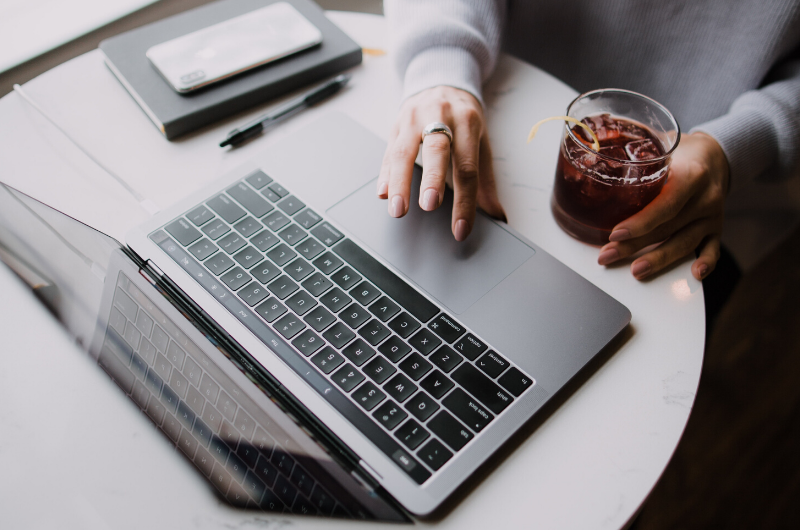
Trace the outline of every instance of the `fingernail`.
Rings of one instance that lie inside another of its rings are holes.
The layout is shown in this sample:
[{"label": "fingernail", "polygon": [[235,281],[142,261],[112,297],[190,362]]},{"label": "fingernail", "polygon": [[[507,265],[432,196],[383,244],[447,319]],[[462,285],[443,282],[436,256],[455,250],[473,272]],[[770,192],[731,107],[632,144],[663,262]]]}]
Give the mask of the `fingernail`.
[{"label": "fingernail", "polygon": [[602,265],[606,265],[611,263],[619,258],[619,253],[617,249],[613,248],[602,251],[599,255],[598,258],[598,264]]},{"label": "fingernail", "polygon": [[378,196],[382,197],[386,195],[388,192],[388,183],[384,182],[383,182],[379,184],[377,192]]},{"label": "fingernail", "polygon": [[631,238],[631,232],[627,229],[621,229],[612,231],[608,239],[613,242],[619,241],[623,241]]},{"label": "fingernail", "polygon": [[395,195],[391,200],[390,215],[393,217],[398,218],[402,216],[404,212],[404,202],[403,198],[399,195]]},{"label": "fingernail", "polygon": [[425,191],[423,198],[423,209],[427,211],[431,211],[435,209],[438,205],[439,199],[437,191],[433,189],[429,189]]},{"label": "fingernail", "polygon": [[632,265],[631,272],[637,279],[641,279],[649,273],[651,269],[651,264],[647,261],[637,261]]},{"label": "fingernail", "polygon": [[708,273],[708,266],[706,265],[701,265],[698,271],[700,276],[700,280],[704,279]]},{"label": "fingernail", "polygon": [[456,223],[454,232],[455,238],[459,242],[464,240],[468,235],[468,226],[467,222],[463,219],[459,219]]}]

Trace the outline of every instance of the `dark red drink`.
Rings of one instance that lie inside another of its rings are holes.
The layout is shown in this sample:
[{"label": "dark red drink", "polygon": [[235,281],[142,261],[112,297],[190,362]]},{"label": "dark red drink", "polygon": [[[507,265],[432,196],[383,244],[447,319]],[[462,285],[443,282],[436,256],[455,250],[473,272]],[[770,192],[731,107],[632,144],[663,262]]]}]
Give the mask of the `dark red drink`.
[{"label": "dark red drink", "polygon": [[666,180],[669,158],[665,156],[666,149],[661,140],[648,127],[638,122],[604,113],[585,117],[581,121],[593,130],[599,142],[599,153],[592,148],[593,140],[587,131],[576,125],[567,131],[562,142],[556,172],[552,208],[555,218],[564,230],[582,241],[601,245],[607,243],[609,234],[615,225],[639,211],[658,195]]}]

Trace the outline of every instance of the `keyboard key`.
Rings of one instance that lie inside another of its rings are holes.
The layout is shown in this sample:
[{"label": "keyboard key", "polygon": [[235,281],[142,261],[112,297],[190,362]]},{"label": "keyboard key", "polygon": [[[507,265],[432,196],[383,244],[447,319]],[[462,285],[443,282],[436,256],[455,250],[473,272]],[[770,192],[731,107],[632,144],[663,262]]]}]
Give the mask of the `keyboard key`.
[{"label": "keyboard key", "polygon": [[199,386],[202,374],[202,371],[199,367],[191,358],[187,358],[183,370],[184,374],[194,386]]},{"label": "keyboard key", "polygon": [[452,344],[454,342],[465,333],[465,328],[448,315],[441,313],[432,321],[427,326],[448,343]]},{"label": "keyboard key", "polygon": [[245,211],[224,194],[220,194],[205,203],[228,223],[232,224],[245,216]]},{"label": "keyboard key", "polygon": [[190,212],[186,216],[192,223],[199,227],[203,225],[209,221],[214,218],[214,214],[208,209],[201,205]]},{"label": "keyboard key", "polygon": [[281,274],[281,269],[270,261],[268,260],[264,260],[252,269],[250,273],[256,280],[265,285],[272,281]]},{"label": "keyboard key", "polygon": [[369,307],[370,312],[371,312],[383,322],[386,322],[400,311],[399,306],[392,301],[387,296],[382,296]]},{"label": "keyboard key", "polygon": [[379,354],[362,369],[366,375],[379,384],[383,384],[388,378],[396,372],[396,368],[383,357]]},{"label": "keyboard key", "polygon": [[376,346],[392,333],[376,319],[373,319],[361,328],[358,332],[367,342],[374,346]]},{"label": "keyboard key", "polygon": [[299,287],[286,275],[283,275],[267,285],[269,289],[278,299],[283,300],[298,290]]},{"label": "keyboard key", "polygon": [[371,348],[361,339],[357,339],[342,350],[343,355],[347,357],[352,362],[359,367],[375,355],[376,352]]},{"label": "keyboard key", "polygon": [[275,445],[275,440],[260,427],[258,427],[255,432],[253,440],[253,446],[261,453],[268,456],[270,455]]},{"label": "keyboard key", "polygon": [[473,334],[469,333],[457,341],[453,346],[455,350],[471,361],[473,361],[482,353],[487,349],[487,345],[477,338]]},{"label": "keyboard key", "polygon": [[165,227],[166,231],[170,233],[181,245],[185,246],[189,245],[201,237],[201,233],[187,221],[183,218],[179,218]]},{"label": "keyboard key", "polygon": [[405,408],[420,421],[424,422],[435,412],[440,408],[434,399],[420,391],[405,404]]},{"label": "keyboard key", "polygon": [[455,451],[459,451],[474,437],[472,433],[450,414],[444,410],[440,412],[428,422],[427,427]]},{"label": "keyboard key", "polygon": [[353,399],[366,410],[370,411],[373,409],[386,398],[386,395],[371,382],[367,382],[353,393]]},{"label": "keyboard key", "polygon": [[288,311],[287,308],[275,298],[271,298],[254,309],[265,320],[270,323],[274,321]]},{"label": "keyboard key", "polygon": [[313,235],[327,246],[330,247],[335,244],[345,236],[333,227],[328,222],[323,222],[310,231]]},{"label": "keyboard key", "polygon": [[306,330],[292,342],[293,346],[302,354],[307,357],[311,356],[323,346],[324,342],[314,333],[310,330]]},{"label": "keyboard key", "polygon": [[297,258],[292,263],[285,267],[285,272],[296,281],[300,282],[309,275],[315,271],[314,267],[302,258]]},{"label": "keyboard key", "polygon": [[409,340],[409,344],[424,355],[427,355],[441,344],[441,340],[434,335],[431,331],[424,327]]},{"label": "keyboard key", "polygon": [[200,261],[204,260],[215,253],[219,249],[205,237],[199,241],[191,246],[188,250]]},{"label": "keyboard key", "polygon": [[248,246],[235,255],[233,259],[246,269],[249,269],[258,263],[263,260],[262,256],[254,247]]},{"label": "keyboard key", "polygon": [[315,355],[311,360],[320,370],[326,374],[330,373],[344,362],[344,358],[329,346],[326,346],[325,348]]},{"label": "keyboard key", "polygon": [[332,312],[336,313],[352,302],[351,298],[338,288],[336,288],[326,293],[320,298],[320,302],[330,309]]},{"label": "keyboard key", "polygon": [[278,236],[288,243],[291,246],[293,246],[305,238],[308,234],[301,228],[295,224],[291,224],[278,233]]},{"label": "keyboard key", "polygon": [[262,225],[252,217],[248,216],[242,220],[237,223],[234,227],[238,232],[246,238],[248,238],[263,228],[263,225]]},{"label": "keyboard key", "polygon": [[463,361],[463,358],[449,347],[442,345],[437,351],[430,355],[429,360],[444,372],[448,373]]},{"label": "keyboard key", "polygon": [[178,407],[176,416],[183,425],[187,430],[191,430],[193,424],[196,416],[195,414],[189,407],[185,402],[181,401],[178,403]]},{"label": "keyboard key", "polygon": [[306,206],[304,203],[292,195],[289,195],[275,205],[289,215],[292,216]]},{"label": "keyboard key", "polygon": [[211,430],[199,417],[195,421],[193,429],[193,434],[203,447],[207,447],[210,441],[212,434]]},{"label": "keyboard key", "polygon": [[272,487],[273,484],[278,475],[277,469],[262,455],[258,457],[258,461],[254,469],[257,475],[268,487]]},{"label": "keyboard key", "polygon": [[349,364],[344,364],[332,377],[332,381],[346,392],[350,392],[353,388],[364,380],[364,377],[356,368]]},{"label": "keyboard key", "polygon": [[332,273],[341,266],[343,262],[336,256],[330,252],[326,252],[326,253],[317,258],[313,263],[317,268],[321,270],[323,274],[328,275]]},{"label": "keyboard key", "polygon": [[312,515],[316,515],[317,511],[312,503],[302,495],[298,495],[292,508],[292,513],[299,515],[307,516]]},{"label": "keyboard key", "polygon": [[318,306],[304,317],[304,321],[308,323],[312,328],[318,332],[320,332],[336,321],[336,317],[329,312],[328,310],[321,306]]},{"label": "keyboard key", "polygon": [[443,405],[475,432],[479,432],[495,418],[485,407],[470,396],[460,388],[455,388],[442,402]]},{"label": "keyboard key", "polygon": [[411,351],[411,347],[406,344],[397,336],[392,336],[377,348],[390,360],[394,363],[397,363]]},{"label": "keyboard key", "polygon": [[303,282],[302,286],[308,290],[313,296],[318,297],[333,286],[332,282],[320,273],[315,273]]},{"label": "keyboard key", "polygon": [[349,267],[344,267],[333,275],[331,279],[343,289],[348,290],[361,280],[361,276],[356,273]]},{"label": "keyboard key", "polygon": [[315,238],[307,238],[295,247],[297,252],[302,256],[309,260],[313,259],[324,251],[324,248]]},{"label": "keyboard key", "polygon": [[353,303],[344,310],[339,316],[344,322],[354,329],[358,328],[370,318],[368,311],[357,303]]},{"label": "keyboard key", "polygon": [[258,190],[262,189],[264,186],[272,182],[274,180],[259,169],[245,179],[251,186]]},{"label": "keyboard key", "polygon": [[202,418],[211,430],[218,432],[220,428],[223,417],[221,413],[213,406],[206,406],[203,411]]},{"label": "keyboard key", "polygon": [[269,251],[267,255],[274,263],[281,267],[282,267],[288,263],[298,255],[295,252],[285,244],[281,242],[281,244]]},{"label": "keyboard key", "polygon": [[399,368],[415,381],[419,380],[432,369],[432,365],[416,352],[414,352],[399,364]]},{"label": "keyboard key", "polygon": [[411,450],[415,449],[431,435],[414,420],[410,418],[404,425],[399,428],[395,434],[396,437]]},{"label": "keyboard key", "polygon": [[310,229],[319,222],[321,221],[321,217],[312,210],[307,209],[295,216],[295,221],[307,230]]},{"label": "keyboard key", "polygon": [[295,466],[295,468],[291,475],[290,480],[298,489],[301,493],[307,497],[310,496],[314,485],[314,480],[308,473],[299,466]]},{"label": "keyboard key", "polygon": [[288,190],[286,190],[283,186],[276,182],[273,182],[270,186],[269,184],[269,189],[281,197],[284,197],[289,194]]},{"label": "keyboard key", "polygon": [[235,268],[223,275],[221,279],[231,290],[235,291],[251,281],[251,277],[246,272],[239,267],[235,267]]},{"label": "keyboard key", "polygon": [[233,421],[237,408],[237,405],[235,401],[223,391],[222,391],[218,400],[217,406],[222,415],[230,421]]},{"label": "keyboard key", "polygon": [[380,293],[377,288],[365,281],[364,281],[350,291],[351,296],[365,306],[368,305],[380,295]]},{"label": "keyboard key", "polygon": [[432,303],[352,241],[345,239],[337,245],[334,251],[356,270],[363,275],[418,320],[426,322],[439,313],[439,309]]},{"label": "keyboard key", "polygon": [[341,322],[337,322],[323,334],[323,337],[331,343],[335,348],[340,349],[356,336],[346,325]]},{"label": "keyboard key", "polygon": [[478,368],[491,377],[495,378],[508,368],[511,364],[494,351],[490,351],[485,354],[475,363]]},{"label": "keyboard key", "polygon": [[490,379],[478,370],[471,364],[465,363],[453,372],[451,377],[457,383],[464,387],[466,391],[473,395],[494,413],[498,414],[504,410],[514,399]]},{"label": "keyboard key", "polygon": [[515,367],[513,367],[497,380],[503,387],[514,395],[518,397],[534,383],[533,379],[528,376]]},{"label": "keyboard key", "polygon": [[259,456],[259,453],[255,446],[249,443],[241,442],[237,448],[236,453],[241,459],[247,467],[252,468],[257,464],[257,460]]},{"label": "keyboard key", "polygon": [[278,231],[290,223],[290,219],[283,213],[277,210],[263,219],[263,223],[267,225],[270,229],[276,232]]},{"label": "keyboard key", "polygon": [[196,451],[198,444],[194,437],[184,428],[179,436],[178,446],[187,456],[190,460],[194,458],[194,455]]},{"label": "keyboard key", "polygon": [[388,430],[392,430],[407,417],[407,413],[402,410],[398,405],[391,400],[388,400],[373,413],[373,417]]},{"label": "keyboard key", "polygon": [[[289,477],[294,467],[295,463],[294,459],[282,449],[276,447],[273,453],[272,462],[275,466],[284,476]],[[278,486],[276,483],[276,489]]]},{"label": "keyboard key", "polygon": [[454,387],[454,383],[438,370],[434,370],[422,380],[420,386],[437,399],[441,399],[450,389]]},{"label": "keyboard key", "polygon": [[402,403],[412,395],[417,390],[417,386],[411,382],[405,375],[397,373],[389,382],[384,385],[386,392],[398,401]]},{"label": "keyboard key", "polygon": [[302,316],[313,308],[317,303],[315,299],[308,293],[301,289],[299,291],[286,301],[286,305],[293,311],[300,316]]},{"label": "keyboard key", "polygon": [[251,497],[256,500],[257,503],[260,502],[266,489],[265,485],[255,474],[252,470],[248,470],[243,483],[244,488]]},{"label": "keyboard key", "polygon": [[329,516],[332,512],[335,506],[336,502],[331,495],[324,490],[318,483],[314,488],[310,498],[311,503],[315,506],[320,513],[325,516]]},{"label": "keyboard key", "polygon": [[295,315],[289,313],[276,322],[274,326],[277,331],[287,339],[290,339],[302,331],[307,326]]},{"label": "keyboard key", "polygon": [[256,282],[252,282],[238,293],[239,297],[247,303],[251,307],[252,307],[264,300],[269,294],[268,290],[262,285]]},{"label": "keyboard key", "polygon": [[179,370],[183,368],[183,362],[186,357],[185,352],[173,341],[171,341],[167,350],[166,355],[167,359]]},{"label": "keyboard key", "polygon": [[208,224],[201,229],[211,240],[215,240],[228,233],[230,229],[227,224],[218,219],[216,219]]},{"label": "keyboard key", "polygon": [[440,469],[454,454],[447,449],[437,439],[432,439],[421,449],[417,453],[421,460],[431,468],[434,470]]},{"label": "keyboard key", "polygon": [[420,323],[418,322],[406,312],[403,312],[388,323],[389,327],[403,338],[407,338],[420,327]]},{"label": "keyboard key", "polygon": [[230,258],[224,254],[218,253],[217,255],[210,259],[205,263],[206,267],[215,275],[218,276],[223,273],[229,269],[234,265],[234,261]]},{"label": "keyboard key", "polygon": [[218,245],[229,254],[233,254],[245,246],[246,240],[238,234],[234,232],[232,232],[219,240]]},{"label": "keyboard key", "polygon": [[279,242],[278,237],[268,230],[263,230],[251,239],[251,243],[262,252],[265,252]]},{"label": "keyboard key", "polygon": [[247,185],[240,182],[225,191],[242,205],[252,214],[257,218],[262,217],[273,210],[273,206],[260,196]]},{"label": "keyboard key", "polygon": [[262,195],[272,202],[277,202],[281,197],[270,189],[266,188],[261,191]]},{"label": "keyboard key", "polygon": [[297,490],[290,484],[288,480],[281,475],[279,475],[276,481],[274,490],[276,494],[283,503],[288,506],[292,506],[293,503],[297,495]]}]

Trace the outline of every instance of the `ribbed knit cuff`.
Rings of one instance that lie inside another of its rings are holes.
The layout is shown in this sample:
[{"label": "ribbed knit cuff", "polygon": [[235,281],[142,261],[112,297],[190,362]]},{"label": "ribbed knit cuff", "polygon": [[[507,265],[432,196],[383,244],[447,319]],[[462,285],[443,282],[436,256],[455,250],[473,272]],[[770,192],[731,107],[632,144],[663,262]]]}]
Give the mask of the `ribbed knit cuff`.
[{"label": "ribbed knit cuff", "polygon": [[770,168],[778,157],[778,143],[772,121],[762,112],[751,108],[741,108],[693,128],[690,132],[702,132],[711,136],[720,144],[727,158],[730,167],[731,192],[742,187]]},{"label": "ribbed knit cuff", "polygon": [[478,62],[465,48],[440,46],[426,49],[413,58],[406,69],[404,80],[403,100],[426,89],[443,85],[465,90],[475,96],[483,106],[481,86],[482,85],[481,70]]}]

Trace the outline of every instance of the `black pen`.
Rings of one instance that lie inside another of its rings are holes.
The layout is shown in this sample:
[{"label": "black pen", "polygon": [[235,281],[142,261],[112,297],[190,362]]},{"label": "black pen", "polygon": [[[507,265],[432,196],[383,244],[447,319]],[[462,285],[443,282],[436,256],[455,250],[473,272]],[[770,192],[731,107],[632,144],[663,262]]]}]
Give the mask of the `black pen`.
[{"label": "black pen", "polygon": [[250,138],[259,134],[268,126],[276,122],[331,96],[340,90],[352,77],[348,74],[342,74],[328,82],[290,101],[271,112],[260,117],[230,132],[225,140],[220,143],[220,148],[229,145],[236,145]]}]

